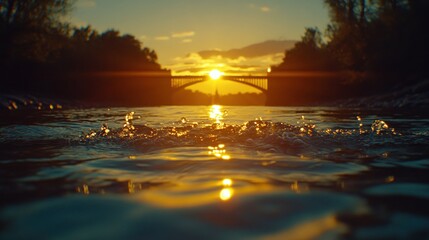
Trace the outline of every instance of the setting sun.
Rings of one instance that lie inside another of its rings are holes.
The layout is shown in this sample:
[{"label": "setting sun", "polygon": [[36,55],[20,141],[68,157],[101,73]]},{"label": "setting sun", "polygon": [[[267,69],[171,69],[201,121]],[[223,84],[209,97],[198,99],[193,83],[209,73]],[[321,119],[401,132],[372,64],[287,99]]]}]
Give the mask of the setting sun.
[{"label": "setting sun", "polygon": [[212,80],[217,80],[221,77],[222,73],[223,72],[218,71],[220,70],[215,69],[211,71],[210,70],[209,75]]}]

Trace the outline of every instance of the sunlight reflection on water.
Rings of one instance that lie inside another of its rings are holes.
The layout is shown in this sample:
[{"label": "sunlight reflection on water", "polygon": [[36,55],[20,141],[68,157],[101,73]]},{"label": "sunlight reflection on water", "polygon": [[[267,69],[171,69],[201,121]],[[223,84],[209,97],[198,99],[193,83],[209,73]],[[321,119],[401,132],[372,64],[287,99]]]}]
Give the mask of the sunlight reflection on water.
[{"label": "sunlight reflection on water", "polygon": [[[428,179],[427,171],[429,164],[426,146],[429,139],[427,119],[397,114],[380,116],[379,113],[331,108],[237,107],[214,105],[201,107],[182,107],[89,109],[66,110],[59,112],[22,114],[10,119],[2,118],[0,128],[0,188],[4,194],[1,200],[5,210],[0,211],[0,221],[7,223],[0,233],[1,239],[16,239],[18,233],[24,238],[48,238],[55,239],[88,234],[89,238],[100,238],[98,224],[109,233],[104,238],[172,238],[176,237],[199,238],[209,235],[215,238],[281,238],[318,239],[328,236],[341,239],[365,239],[365,234],[377,232],[387,238],[393,236],[387,230],[406,220],[413,224],[401,225],[405,235],[424,233],[428,215],[420,210],[426,207]],[[47,227],[56,223],[65,227],[52,229]],[[397,204],[398,195],[404,204]],[[117,224],[128,231],[122,232]]]},{"label": "sunlight reflection on water", "polygon": [[224,114],[225,116],[226,114],[227,113],[222,111],[222,106],[220,105],[212,105],[209,110],[209,118],[213,120],[214,120],[215,123],[220,124],[224,118]]},{"label": "sunlight reflection on water", "polygon": [[226,153],[225,144],[217,144],[219,145],[214,147],[210,146],[208,147],[209,151],[208,150],[208,155],[212,155],[219,159],[226,160],[230,160],[231,158],[231,156],[230,155]]},{"label": "sunlight reflection on water", "polygon": [[226,178],[222,180],[222,183],[223,187],[219,194],[220,199],[224,201],[226,201],[232,198],[233,195],[232,180],[228,178]]}]

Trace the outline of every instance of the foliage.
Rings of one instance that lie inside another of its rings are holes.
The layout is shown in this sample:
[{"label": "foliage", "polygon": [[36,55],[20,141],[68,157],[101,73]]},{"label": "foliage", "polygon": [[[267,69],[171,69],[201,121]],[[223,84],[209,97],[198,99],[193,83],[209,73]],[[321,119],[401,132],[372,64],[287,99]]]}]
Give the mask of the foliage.
[{"label": "foliage", "polygon": [[74,29],[73,33],[70,38],[67,47],[63,49],[61,65],[76,71],[101,71],[132,70],[136,71],[147,70],[159,70],[160,66],[157,62],[157,55],[155,51],[147,48],[143,48],[140,42],[133,35],[122,35],[117,31],[113,30],[109,30],[100,34],[98,33],[89,26],[85,27]]},{"label": "foliage", "polygon": [[63,21],[64,17],[72,7],[73,0],[0,0],[0,70],[3,75],[1,92],[9,91],[32,92],[39,90],[49,93],[48,86],[60,86],[61,82],[74,85],[84,84],[82,79],[70,79],[70,73],[81,73],[89,71],[149,71],[162,70],[157,62],[157,55],[155,51],[144,47],[133,35],[121,35],[118,31],[110,30],[100,34],[89,26],[80,28],[72,28],[69,23]]},{"label": "foliage", "polygon": [[325,45],[322,40],[322,35],[317,28],[307,28],[305,33],[301,40],[295,44],[294,48],[286,51],[285,56],[283,63],[278,66],[274,68],[274,71],[279,69],[284,70],[303,71],[301,70],[333,70],[337,68],[337,64],[333,58],[327,50]]},{"label": "foliage", "polygon": [[1,41],[0,48],[0,56],[2,64],[11,64],[17,61],[31,61],[40,62],[47,61],[52,53],[61,47],[61,43],[64,39],[68,26],[60,21],[60,17],[67,13],[70,8],[70,0],[0,0],[0,37]]},{"label": "foliage", "polygon": [[428,75],[429,64],[427,60],[429,56],[429,32],[425,30],[425,25],[429,20],[429,1],[423,0],[325,0],[326,5],[330,8],[331,22],[327,27],[325,34],[326,43],[322,43],[320,33],[315,29],[308,28],[301,41],[297,43],[293,49],[287,51],[283,62],[275,70],[279,71],[296,70],[343,70],[366,73],[378,76],[378,80],[381,86],[385,82],[398,83],[407,79],[422,79]]}]

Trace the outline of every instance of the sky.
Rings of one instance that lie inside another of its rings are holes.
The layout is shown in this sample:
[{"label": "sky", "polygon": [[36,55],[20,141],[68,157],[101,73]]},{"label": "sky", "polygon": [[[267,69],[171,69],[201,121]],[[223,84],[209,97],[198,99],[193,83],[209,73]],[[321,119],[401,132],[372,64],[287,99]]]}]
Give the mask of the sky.
[{"label": "sky", "polygon": [[[142,42],[144,46],[153,49],[157,52],[160,64],[165,68],[171,69],[174,75],[205,74],[215,67],[226,74],[233,70],[237,72],[241,70],[245,75],[265,73],[268,66],[280,63],[284,55],[284,50],[280,49],[276,52],[270,52],[260,56],[230,58],[222,55],[207,57],[202,57],[198,52],[206,50],[215,50],[224,51],[243,48],[249,45],[264,42],[268,40],[284,41],[289,40],[299,40],[307,27],[317,27],[323,31],[328,23],[329,19],[329,13],[322,0],[77,0],[69,16],[71,22],[77,26],[85,26],[89,24],[99,32],[111,29],[119,30],[121,33],[133,35]],[[255,90],[250,87],[228,81],[220,81],[215,85],[210,83],[194,85],[191,89],[210,93],[217,85],[220,94],[224,94],[236,92],[254,92]],[[198,72],[190,70],[199,68]]]}]

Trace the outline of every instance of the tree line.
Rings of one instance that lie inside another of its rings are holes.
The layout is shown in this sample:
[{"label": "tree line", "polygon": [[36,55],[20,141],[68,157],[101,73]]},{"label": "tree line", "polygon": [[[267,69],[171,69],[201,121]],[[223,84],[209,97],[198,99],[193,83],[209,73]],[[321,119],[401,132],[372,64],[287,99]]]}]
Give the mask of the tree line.
[{"label": "tree line", "polygon": [[273,72],[294,71],[347,71],[357,73],[350,78],[357,84],[365,84],[380,89],[389,86],[396,86],[420,81],[428,77],[429,65],[429,32],[426,25],[429,21],[429,1],[425,0],[324,0],[329,9],[331,21],[323,34],[318,28],[307,28],[301,40],[291,49],[285,52],[285,56],[282,63],[273,68]]},{"label": "tree line", "polygon": [[[76,28],[62,19],[72,10],[73,0],[0,0],[0,66],[2,86],[2,91],[23,92],[30,92],[40,86],[45,86],[52,83],[54,76],[57,82],[61,82],[63,77],[65,78],[72,73],[79,72],[110,71],[162,71],[155,51],[146,47],[137,39],[133,36],[128,34],[122,34],[114,29],[99,33],[90,26]],[[72,81],[79,81],[77,78]]]}]

